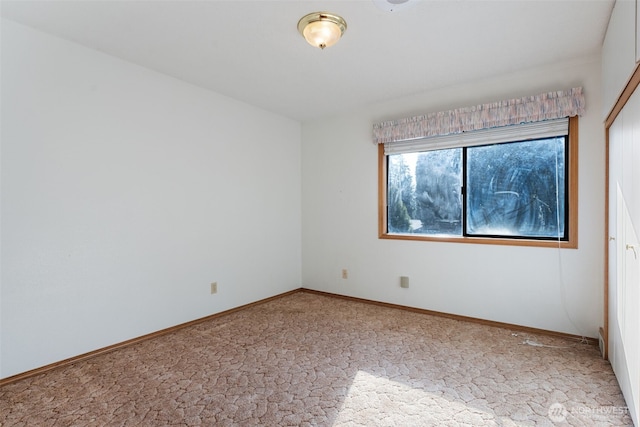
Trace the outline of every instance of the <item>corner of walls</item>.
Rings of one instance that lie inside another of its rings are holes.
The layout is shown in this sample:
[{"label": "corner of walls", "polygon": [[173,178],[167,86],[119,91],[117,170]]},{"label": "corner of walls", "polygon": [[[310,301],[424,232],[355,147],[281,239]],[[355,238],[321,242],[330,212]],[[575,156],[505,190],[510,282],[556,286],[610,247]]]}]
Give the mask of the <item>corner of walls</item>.
[{"label": "corner of walls", "polygon": [[[300,170],[301,124],[292,120],[21,25],[3,19],[2,42],[1,248],[0,376],[6,377],[301,287],[301,207]],[[217,281],[218,293],[211,295],[210,282]]]}]

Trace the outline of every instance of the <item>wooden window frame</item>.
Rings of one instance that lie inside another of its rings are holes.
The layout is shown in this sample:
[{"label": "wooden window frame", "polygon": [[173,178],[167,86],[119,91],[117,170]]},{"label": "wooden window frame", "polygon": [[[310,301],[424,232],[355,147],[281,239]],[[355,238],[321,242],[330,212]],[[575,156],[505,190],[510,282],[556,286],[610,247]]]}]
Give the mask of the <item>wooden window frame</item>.
[{"label": "wooden window frame", "polygon": [[387,188],[387,167],[386,156],[384,152],[384,144],[378,144],[378,234],[380,239],[440,242],[482,244],[555,248],[578,249],[578,133],[578,116],[569,118],[568,149],[568,208],[569,212],[568,221],[569,232],[567,240],[540,240],[534,239],[490,237],[448,236],[444,237],[415,234],[391,234],[387,232],[387,202],[386,198]]}]

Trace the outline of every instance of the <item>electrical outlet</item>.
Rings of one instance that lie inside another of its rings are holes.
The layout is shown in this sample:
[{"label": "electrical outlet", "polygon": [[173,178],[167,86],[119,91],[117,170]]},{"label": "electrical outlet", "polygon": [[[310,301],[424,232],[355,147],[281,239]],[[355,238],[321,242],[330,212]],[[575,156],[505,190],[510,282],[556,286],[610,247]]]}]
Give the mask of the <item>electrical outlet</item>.
[{"label": "electrical outlet", "polygon": [[211,294],[216,294],[217,292],[217,282],[212,282],[211,285],[210,290]]},{"label": "electrical outlet", "polygon": [[400,286],[403,288],[409,288],[409,277],[407,276],[401,276],[400,279]]},{"label": "electrical outlet", "polygon": [[342,269],[342,273],[341,275],[342,279],[348,279],[348,270],[346,269]]}]

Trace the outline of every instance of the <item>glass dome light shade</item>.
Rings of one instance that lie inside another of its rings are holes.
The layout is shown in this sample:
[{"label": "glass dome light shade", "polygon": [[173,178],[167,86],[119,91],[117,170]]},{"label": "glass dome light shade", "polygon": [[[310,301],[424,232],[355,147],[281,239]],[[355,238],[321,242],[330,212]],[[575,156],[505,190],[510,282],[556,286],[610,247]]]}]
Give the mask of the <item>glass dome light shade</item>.
[{"label": "glass dome light shade", "polygon": [[339,40],[346,29],[346,22],[341,17],[327,13],[321,12],[316,12],[307,15],[300,20],[298,24],[299,31],[304,37],[310,45],[323,49],[334,44]]}]

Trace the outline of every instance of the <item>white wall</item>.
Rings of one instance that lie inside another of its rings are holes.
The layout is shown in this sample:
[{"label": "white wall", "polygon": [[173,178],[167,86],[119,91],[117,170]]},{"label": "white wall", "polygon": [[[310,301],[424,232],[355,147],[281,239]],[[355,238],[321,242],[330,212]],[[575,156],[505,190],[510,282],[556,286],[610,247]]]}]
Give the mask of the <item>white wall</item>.
[{"label": "white wall", "polygon": [[603,117],[606,118],[615,104],[624,89],[636,66],[635,58],[636,54],[635,44],[636,18],[636,0],[616,0],[608,26],[603,45],[602,57],[603,79]]},{"label": "white wall", "polygon": [[[2,24],[1,242],[2,250],[0,343],[1,347],[0,377],[6,377],[115,343],[300,287],[301,275],[300,124],[293,121],[5,20]],[[218,295],[210,295],[211,281],[218,281]]]},{"label": "white wall", "polygon": [[[601,110],[600,58],[596,57],[531,70],[390,101],[345,116],[303,124],[302,169],[303,173],[302,228],[302,274],[304,287],[340,294],[561,332],[596,337],[603,322],[603,249],[605,149]],[[430,242],[382,240],[377,238],[377,147],[371,142],[372,124],[377,121],[398,118],[569,88],[583,86],[586,98],[586,113],[579,121],[579,249],[558,249]],[[400,275],[410,276],[410,289],[399,288]],[[340,278],[342,268],[348,269],[349,279]]]}]

